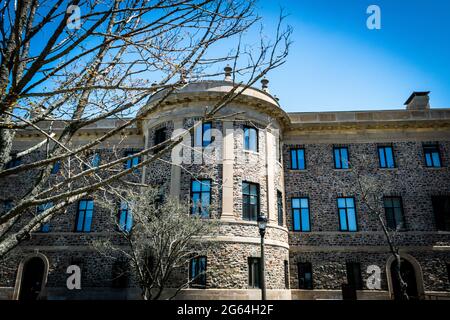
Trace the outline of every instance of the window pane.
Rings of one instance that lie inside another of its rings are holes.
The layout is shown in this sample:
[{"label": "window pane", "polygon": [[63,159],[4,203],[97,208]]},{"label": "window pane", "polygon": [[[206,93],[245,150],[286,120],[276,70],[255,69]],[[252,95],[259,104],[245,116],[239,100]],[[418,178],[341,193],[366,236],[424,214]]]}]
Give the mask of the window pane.
[{"label": "window pane", "polygon": [[309,210],[307,209],[302,209],[301,212],[302,216],[301,220],[302,224],[302,231],[308,231],[310,230],[309,223]]},{"label": "window pane", "polygon": [[211,181],[209,180],[201,180],[201,186],[202,192],[209,192],[210,190],[210,185]]},{"label": "window pane", "polygon": [[425,155],[426,161],[426,166],[430,166],[429,167],[433,166],[432,162],[431,155],[430,153],[426,153]]},{"label": "window pane", "polygon": [[93,200],[89,200],[88,199],[87,204],[86,206],[87,210],[93,210]]},{"label": "window pane", "polygon": [[381,168],[385,168],[386,166],[385,152],[383,151],[386,150],[382,147],[378,148],[379,157],[380,161],[380,164]]},{"label": "window pane", "polygon": [[292,198],[292,207],[295,208],[300,208],[300,199],[298,198]]},{"label": "window pane", "polygon": [[354,206],[354,199],[352,198],[346,198],[346,206],[349,207],[353,208]]},{"label": "window pane", "polygon": [[440,164],[439,154],[437,152],[433,152],[432,155],[432,160],[434,167],[438,167],[442,166]]},{"label": "window pane", "polygon": [[200,192],[201,188],[201,185],[199,181],[192,181],[192,191],[195,192]]},{"label": "window pane", "polygon": [[301,198],[301,208],[308,208],[308,199],[306,198]]},{"label": "window pane", "polygon": [[251,184],[250,187],[250,193],[251,195],[256,196],[257,194],[257,185],[253,184]]},{"label": "window pane", "polygon": [[347,209],[348,221],[348,227],[349,231],[356,231],[357,229],[356,216],[355,211],[356,210],[348,208],[350,209]]},{"label": "window pane", "polygon": [[204,146],[208,146],[211,142],[211,132],[212,124],[210,123],[204,123],[203,126],[203,140],[202,145]]},{"label": "window pane", "polygon": [[339,149],[335,148],[337,149],[334,149],[335,166],[335,168],[341,168],[341,162]]},{"label": "window pane", "polygon": [[252,128],[250,128],[250,150],[255,151],[256,153],[257,149],[257,134],[256,129]]},{"label": "window pane", "polygon": [[85,210],[87,205],[87,201],[85,200],[81,200],[79,203],[79,209],[84,210]]},{"label": "window pane", "polygon": [[83,225],[85,212],[83,211],[79,211],[77,225],[77,231],[83,231]]},{"label": "window pane", "polygon": [[341,230],[345,230],[344,231],[348,230],[346,218],[346,210],[344,209],[339,209],[340,224]]},{"label": "window pane", "polygon": [[341,148],[341,167],[345,169],[348,168],[348,153],[347,148]]},{"label": "window pane", "polygon": [[294,169],[298,169],[297,158],[297,154],[296,150],[291,150],[291,168]]},{"label": "window pane", "polygon": [[305,164],[304,149],[300,149],[297,151],[298,157],[299,169],[300,169],[304,170],[305,168]]},{"label": "window pane", "polygon": [[250,192],[250,187],[248,183],[243,182],[242,185],[244,195],[245,194],[249,194]]},{"label": "window pane", "polygon": [[346,206],[345,198],[338,198],[338,208],[345,208]]},{"label": "window pane", "polygon": [[299,231],[300,229],[300,210],[296,209],[294,209],[293,212],[293,227],[295,231]]},{"label": "window pane", "polygon": [[201,194],[201,199],[202,205],[204,208],[209,206],[210,204],[210,194],[205,192]]},{"label": "window pane", "polygon": [[87,210],[85,214],[85,218],[84,231],[90,232],[89,231],[91,230],[92,214],[93,213],[92,210]]},{"label": "window pane", "polygon": [[385,148],[386,158],[386,166],[389,168],[394,168],[394,162],[392,149],[391,147],[387,147]]}]

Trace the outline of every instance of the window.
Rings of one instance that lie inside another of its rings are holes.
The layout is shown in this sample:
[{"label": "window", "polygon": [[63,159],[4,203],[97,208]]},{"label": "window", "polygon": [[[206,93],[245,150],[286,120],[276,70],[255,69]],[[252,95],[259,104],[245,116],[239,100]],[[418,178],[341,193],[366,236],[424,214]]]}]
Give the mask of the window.
[{"label": "window", "polygon": [[211,201],[211,179],[202,179],[200,180],[192,180],[191,185],[191,202],[192,200],[191,214],[199,215],[204,218],[209,218],[209,208]]},{"label": "window", "polygon": [[423,148],[425,160],[425,163],[426,167],[441,167],[441,161],[439,147],[438,145],[424,145]]},{"label": "window", "polygon": [[348,147],[334,147],[334,157],[335,169],[348,169],[349,167]]},{"label": "window", "polygon": [[283,226],[283,200],[282,193],[279,191],[277,191],[277,202],[278,218],[278,222],[279,226]]},{"label": "window", "polygon": [[212,123],[210,122],[206,122],[199,125],[201,126],[196,127],[194,137],[195,137],[194,146],[199,147],[207,147],[212,141]]},{"label": "window", "polygon": [[125,259],[118,259],[113,263],[112,270],[112,287],[115,288],[124,288],[128,287],[129,278],[128,275],[129,270],[128,269],[128,261]]},{"label": "window", "polygon": [[357,227],[356,212],[354,204],[354,198],[350,197],[345,197],[337,199],[340,225],[340,231],[357,231]]},{"label": "window", "polygon": [[93,200],[80,200],[78,207],[77,221],[76,230],[78,232],[90,232],[91,230],[91,226],[93,214],[93,204],[94,206]]},{"label": "window", "polygon": [[7,212],[13,208],[13,204],[14,204],[12,200],[8,199],[7,200],[3,200],[2,203],[2,213],[6,213]]},{"label": "window", "polygon": [[292,198],[291,201],[292,206],[293,228],[294,231],[310,231],[310,226],[309,203],[309,199],[305,197],[303,198]]},{"label": "window", "polygon": [[100,166],[101,158],[100,154],[98,153],[94,153],[94,155],[92,157],[91,162],[91,166],[94,168],[96,168]]},{"label": "window", "polygon": [[285,289],[289,289],[290,288],[289,279],[289,265],[287,260],[285,260],[284,263],[284,275],[285,285]]},{"label": "window", "polygon": [[450,231],[450,196],[433,196],[432,199],[432,204],[435,217],[436,224],[437,230],[446,231]]},{"label": "window", "polygon": [[[37,215],[41,214],[45,211],[49,209],[53,206],[53,204],[52,202],[48,202],[48,203],[38,205],[36,211]],[[50,225],[49,223],[45,223],[41,225],[40,231],[46,233],[50,231]]]},{"label": "window", "polygon": [[311,263],[307,262],[303,262],[305,263],[298,263],[297,268],[298,266],[298,271],[299,289],[306,289],[310,290],[313,288],[312,277],[312,267]]},{"label": "window", "polygon": [[249,257],[248,260],[248,272],[249,288],[261,288],[261,284],[260,279],[261,271],[260,258],[256,257]]},{"label": "window", "polygon": [[206,275],[207,259],[204,255],[199,257],[191,258],[190,262],[190,266],[189,270],[190,270],[189,276],[190,284],[193,287],[202,287],[202,288],[206,287]]},{"label": "window", "polygon": [[128,203],[126,201],[122,201],[120,204],[119,215],[119,228],[121,231],[130,232],[133,225],[133,219],[132,215],[131,210]]},{"label": "window", "polygon": [[260,215],[259,200],[259,185],[257,184],[246,182],[242,182],[243,202],[243,220],[256,221],[258,216]]},{"label": "window", "polygon": [[395,164],[393,152],[393,148],[390,146],[379,146],[378,148],[379,162],[380,168],[395,168]]},{"label": "window", "polygon": [[450,284],[450,262],[447,262],[446,264],[447,274],[449,282]]},{"label": "window", "polygon": [[251,151],[258,152],[258,131],[257,129],[253,127],[245,126],[244,129],[244,149],[247,150]]},{"label": "window", "polygon": [[[154,134],[154,146],[156,146],[166,141],[167,139],[167,129],[164,127],[156,130]],[[157,147],[154,149],[154,153],[155,153],[159,152],[162,148],[161,147]]]},{"label": "window", "polygon": [[362,290],[362,283],[361,270],[360,263],[351,262],[347,262],[346,264],[347,282],[350,287],[355,289],[358,290]]},{"label": "window", "polygon": [[384,206],[386,217],[387,227],[391,229],[396,230],[404,229],[404,221],[403,212],[402,201],[401,197],[384,197],[383,202],[384,200]]},{"label": "window", "polygon": [[59,172],[61,163],[59,160],[55,162],[52,168],[51,173],[52,174],[57,174]]},{"label": "window", "polygon": [[[128,169],[137,166],[139,163],[139,156],[136,156],[126,160],[125,165],[125,169]],[[138,152],[136,151],[129,151],[125,152],[125,157],[131,156],[132,155]]]},{"label": "window", "polygon": [[291,149],[290,154],[291,152],[291,169],[294,170],[305,170],[306,166],[305,159],[305,150],[304,148],[300,148],[298,149]]},{"label": "window", "polygon": [[6,163],[5,168],[8,169],[16,167],[22,164],[22,158],[20,157],[15,156],[17,155],[12,155],[11,158],[11,160]]},{"label": "window", "polygon": [[277,135],[275,136],[276,142],[276,157],[277,161],[281,163],[282,161],[282,143],[281,139],[279,135]]}]

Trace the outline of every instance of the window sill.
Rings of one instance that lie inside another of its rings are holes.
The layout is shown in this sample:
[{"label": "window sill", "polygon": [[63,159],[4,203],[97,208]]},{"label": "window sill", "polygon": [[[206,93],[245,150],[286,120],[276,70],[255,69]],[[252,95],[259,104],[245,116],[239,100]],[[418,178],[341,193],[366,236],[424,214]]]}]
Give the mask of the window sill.
[{"label": "window sill", "polygon": [[244,149],[244,151],[243,149],[244,153],[250,154],[259,155],[259,152],[257,151],[248,150]]},{"label": "window sill", "polygon": [[306,172],[309,170],[307,169],[293,169],[289,168],[288,171],[291,172]]}]

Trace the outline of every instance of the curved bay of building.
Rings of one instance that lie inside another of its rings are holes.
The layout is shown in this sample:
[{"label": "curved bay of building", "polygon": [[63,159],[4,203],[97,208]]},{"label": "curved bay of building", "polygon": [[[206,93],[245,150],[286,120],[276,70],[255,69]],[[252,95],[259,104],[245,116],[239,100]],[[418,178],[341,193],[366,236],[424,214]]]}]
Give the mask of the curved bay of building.
[{"label": "curved bay of building", "polygon": [[[419,298],[445,298],[450,296],[450,230],[447,204],[450,194],[450,109],[432,109],[422,101],[427,95],[415,93],[405,110],[300,113],[285,113],[275,98],[267,92],[267,85],[261,90],[252,87],[223,107],[210,122],[197,124],[202,116],[217,104],[232,87],[229,81],[206,81],[188,85],[172,94],[160,104],[163,94],[155,95],[140,113],[145,115],[138,125],[129,129],[119,151],[125,152],[151,147],[159,142],[162,134],[166,137],[175,136],[197,123],[196,128],[176,154],[180,162],[173,163],[173,154],[164,155],[163,160],[144,167],[137,179],[150,184],[164,185],[165,195],[181,199],[192,199],[194,183],[207,184],[208,215],[220,221],[218,233],[204,240],[215,243],[206,254],[206,280],[201,285],[182,290],[178,299],[260,299],[260,236],[255,214],[264,214],[268,219],[265,241],[265,279],[268,299],[341,299],[349,286],[356,289],[357,299],[391,299],[398,291],[392,272],[393,261],[377,217],[371,216],[358,194],[354,193],[355,173],[359,165],[365,164],[359,170],[382,181],[383,189],[379,191],[385,201],[379,204],[388,217],[391,212],[399,212],[393,219],[401,217],[402,229],[396,239],[404,264],[412,296]],[[41,297],[48,299],[139,299],[139,289],[131,282],[123,289],[112,284],[114,266],[95,252],[89,244],[92,239],[117,237],[106,225],[106,213],[96,209],[90,232],[74,232],[77,209],[76,205],[68,209],[68,214],[51,222],[50,232],[34,234],[13,252],[11,258],[3,263],[0,298],[19,299],[27,269],[36,268],[41,275]],[[73,264],[81,265],[83,290],[67,290],[65,267]],[[82,131],[77,138],[80,143],[118,124],[111,119]],[[20,184],[27,182],[27,177],[18,177],[13,186],[2,182],[3,201],[21,193]],[[14,148],[19,151],[39,138],[31,130],[18,133]],[[429,166],[426,154],[438,150],[439,166]],[[99,147],[99,154],[109,154],[114,141]],[[189,279],[189,266],[178,275],[183,279]],[[209,129],[212,135],[205,138],[203,130]],[[374,274],[379,281],[372,281]]]}]

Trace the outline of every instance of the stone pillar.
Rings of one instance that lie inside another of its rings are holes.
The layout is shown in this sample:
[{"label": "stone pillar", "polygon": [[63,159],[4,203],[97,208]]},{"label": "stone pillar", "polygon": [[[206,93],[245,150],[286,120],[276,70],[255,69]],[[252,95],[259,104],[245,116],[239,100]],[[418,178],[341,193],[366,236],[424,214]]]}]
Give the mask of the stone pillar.
[{"label": "stone pillar", "polygon": [[266,162],[267,196],[267,212],[268,220],[273,223],[277,223],[277,217],[275,207],[276,200],[275,197],[275,184],[274,180],[275,172],[275,164],[276,150],[274,149],[275,145],[275,138],[273,133],[268,128],[266,131]]},{"label": "stone pillar", "polygon": [[222,186],[222,209],[221,220],[235,220],[234,211],[234,196],[233,192],[234,186],[233,187],[234,175],[234,132],[233,121],[223,121],[223,136],[224,134],[223,143],[223,158],[222,175],[223,179]]},{"label": "stone pillar", "polygon": [[[179,198],[180,194],[181,176],[181,167],[178,165],[172,164],[171,167],[171,177],[170,192],[170,196],[174,198]],[[174,126],[173,131],[183,129],[183,121],[184,120],[180,119],[178,120],[174,120]]]}]

